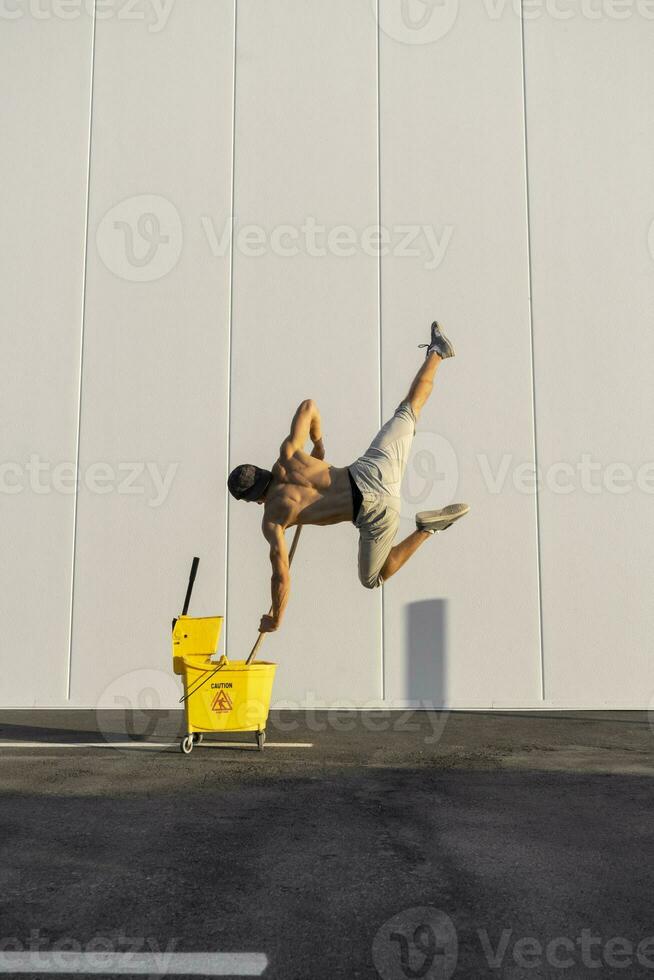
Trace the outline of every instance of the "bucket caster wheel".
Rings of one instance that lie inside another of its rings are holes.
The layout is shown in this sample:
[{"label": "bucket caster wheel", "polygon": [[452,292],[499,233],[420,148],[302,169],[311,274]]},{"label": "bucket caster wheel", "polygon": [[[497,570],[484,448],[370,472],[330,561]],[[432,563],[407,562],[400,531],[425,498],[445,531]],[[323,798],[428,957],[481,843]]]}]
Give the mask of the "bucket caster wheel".
[{"label": "bucket caster wheel", "polygon": [[201,744],[203,740],[203,733],[195,732],[197,733],[193,733],[193,738],[194,744]]},{"label": "bucket caster wheel", "polygon": [[195,740],[192,734],[190,734],[180,740],[180,749],[183,754],[190,754],[192,750],[195,743]]},{"label": "bucket caster wheel", "polygon": [[256,735],[258,750],[263,751],[266,739],[266,735],[265,731],[258,731]]}]

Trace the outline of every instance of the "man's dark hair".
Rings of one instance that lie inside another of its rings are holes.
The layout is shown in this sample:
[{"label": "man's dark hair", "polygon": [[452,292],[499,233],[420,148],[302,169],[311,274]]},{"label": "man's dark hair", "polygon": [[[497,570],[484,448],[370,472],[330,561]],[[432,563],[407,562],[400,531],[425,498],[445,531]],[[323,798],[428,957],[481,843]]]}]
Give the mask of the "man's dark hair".
[{"label": "man's dark hair", "polygon": [[263,469],[252,464],[241,464],[231,471],[228,480],[228,488],[230,492],[237,500],[256,501],[263,497],[272,479],[272,474],[269,470]]}]

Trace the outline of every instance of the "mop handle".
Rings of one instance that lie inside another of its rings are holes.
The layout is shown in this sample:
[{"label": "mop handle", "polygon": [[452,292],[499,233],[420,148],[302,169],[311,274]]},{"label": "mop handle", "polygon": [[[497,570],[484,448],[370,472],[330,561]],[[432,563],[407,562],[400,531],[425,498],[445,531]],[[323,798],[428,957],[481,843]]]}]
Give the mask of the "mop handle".
[{"label": "mop handle", "polygon": [[193,557],[192,564],[187,589],[182,612],[182,615],[186,616],[188,611],[192,592],[196,576],[199,563],[199,557]]},{"label": "mop handle", "polygon": [[[199,557],[193,557],[190,575],[183,607],[182,615],[186,616],[190,602],[191,595],[199,563]],[[177,617],[172,619],[172,630],[174,631],[177,621]]]},{"label": "mop handle", "polygon": [[[302,525],[298,525],[296,529],[289,553],[289,567],[290,567],[299,541]],[[256,641],[246,661],[248,665],[253,662],[257,654],[259,648],[266,633],[260,632]],[[268,615],[272,614],[273,608],[271,605]]]}]

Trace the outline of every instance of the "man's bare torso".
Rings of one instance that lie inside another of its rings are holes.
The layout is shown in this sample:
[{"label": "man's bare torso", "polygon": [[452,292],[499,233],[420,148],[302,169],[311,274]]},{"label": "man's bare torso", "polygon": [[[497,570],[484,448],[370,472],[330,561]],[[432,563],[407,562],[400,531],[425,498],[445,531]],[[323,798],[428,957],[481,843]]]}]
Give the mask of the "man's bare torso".
[{"label": "man's bare torso", "polygon": [[292,456],[278,459],[272,469],[273,478],[266,493],[264,520],[286,528],[299,524],[328,525],[352,520],[353,512],[352,495],[347,467],[336,467],[323,460],[318,459],[298,449]]}]

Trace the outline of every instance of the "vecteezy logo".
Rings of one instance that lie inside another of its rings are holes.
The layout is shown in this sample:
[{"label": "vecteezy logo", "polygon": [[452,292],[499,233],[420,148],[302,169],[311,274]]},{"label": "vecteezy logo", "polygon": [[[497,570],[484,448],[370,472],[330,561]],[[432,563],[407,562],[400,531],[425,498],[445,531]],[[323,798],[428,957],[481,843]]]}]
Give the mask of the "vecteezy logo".
[{"label": "vecteezy logo", "polygon": [[456,453],[451,443],[439,433],[424,431],[416,434],[401,490],[401,516],[412,520],[416,511],[433,510],[449,504],[455,497],[459,480],[458,462]]},{"label": "vecteezy logo", "polygon": [[458,16],[459,0],[372,0],[373,8],[377,13],[377,2],[379,11],[379,24],[384,33],[395,40],[408,44],[425,44],[432,43],[447,35],[454,25]]},{"label": "vecteezy logo", "polygon": [[176,718],[178,714],[180,693],[178,682],[170,672],[156,669],[142,668],[127,672],[114,678],[103,690],[96,703],[96,717],[99,732],[107,742],[120,749],[124,742],[124,750],[128,751],[136,743],[148,742],[151,748],[163,750],[172,745],[179,734]]},{"label": "vecteezy logo", "polygon": [[160,279],[174,268],[180,257],[183,240],[182,226],[180,216],[175,206],[164,197],[153,195],[139,195],[125,200],[111,208],[103,217],[97,229],[96,240],[98,251],[103,262],[110,271],[122,279],[135,282],[146,282]]},{"label": "vecteezy logo", "polygon": [[456,970],[458,958],[458,938],[453,922],[446,914],[432,907],[418,907],[403,911],[383,924],[375,936],[372,952],[374,964],[382,980],[448,980]]}]

